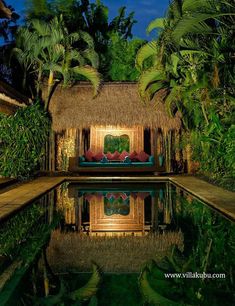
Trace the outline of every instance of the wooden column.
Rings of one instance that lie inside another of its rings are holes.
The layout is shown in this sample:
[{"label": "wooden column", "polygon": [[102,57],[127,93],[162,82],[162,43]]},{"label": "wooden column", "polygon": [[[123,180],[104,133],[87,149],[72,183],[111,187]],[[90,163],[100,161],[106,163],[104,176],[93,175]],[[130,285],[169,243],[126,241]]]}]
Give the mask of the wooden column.
[{"label": "wooden column", "polygon": [[152,231],[157,231],[158,227],[158,199],[157,195],[153,195],[155,196],[152,196],[151,201],[151,227]]},{"label": "wooden column", "polygon": [[78,149],[79,153],[79,157],[80,156],[84,153],[82,152],[83,150],[82,151],[83,144],[82,133],[82,129],[79,129],[79,151]]},{"label": "wooden column", "polygon": [[155,167],[157,170],[158,161],[158,157],[157,142],[157,130],[154,128],[152,128],[151,131],[151,155],[155,156],[154,157],[155,163]]}]

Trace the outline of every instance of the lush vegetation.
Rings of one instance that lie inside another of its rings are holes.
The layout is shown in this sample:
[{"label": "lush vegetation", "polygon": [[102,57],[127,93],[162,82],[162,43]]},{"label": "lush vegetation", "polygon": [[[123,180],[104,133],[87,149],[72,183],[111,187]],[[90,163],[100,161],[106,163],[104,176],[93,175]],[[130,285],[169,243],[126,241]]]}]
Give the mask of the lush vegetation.
[{"label": "lush vegetation", "polygon": [[1,116],[0,121],[1,139],[2,145],[0,151],[1,156],[0,169],[1,175],[15,177],[26,177],[33,173],[36,169],[44,151],[44,155],[48,156],[48,149],[50,145],[51,134],[50,129],[50,119],[48,115],[50,100],[56,85],[60,82],[63,82],[63,86],[67,86],[73,83],[79,77],[87,79],[91,82],[94,88],[94,95],[97,94],[100,82],[100,76],[96,69],[99,64],[99,59],[97,54],[94,49],[94,43],[92,38],[88,33],[81,30],[74,32],[69,32],[62,16],[55,17],[49,21],[34,19],[28,22],[26,26],[19,27],[16,34],[15,46],[11,51],[11,60],[14,66],[16,63],[17,71],[22,71],[22,87],[25,93],[32,97],[33,101],[38,100],[42,101],[44,106],[44,113],[37,104],[20,111],[13,117],[7,117]]},{"label": "lush vegetation", "polygon": [[56,16],[63,15],[65,25],[70,33],[74,32],[83,31],[88,32],[93,39],[95,51],[99,54],[100,63],[99,70],[105,80],[121,81],[128,80],[137,80],[139,74],[134,65],[136,51],[144,41],[139,39],[133,41],[129,41],[132,37],[132,28],[136,21],[134,18],[134,11],[127,15],[125,7],[120,7],[117,16],[110,20],[109,15],[109,9],[99,0],[93,2],[89,0],[56,0],[50,1],[44,0],[36,1],[32,0],[28,2],[27,17],[29,21],[35,18],[42,20],[48,21]]},{"label": "lush vegetation", "polygon": [[[80,75],[91,81],[94,87],[94,94],[96,94],[100,83],[100,78],[96,69],[99,61],[98,56],[94,50],[94,45],[93,40],[89,34],[83,31],[69,33],[64,23],[63,17],[61,15],[59,18],[55,17],[49,23],[37,19],[33,20],[25,27],[19,28],[16,39],[16,46],[12,51],[12,55],[16,57],[23,71],[23,88],[28,84],[27,77],[33,76],[34,83],[31,91],[36,90],[36,95],[39,96],[42,89],[44,76],[48,76],[47,81],[47,91],[45,99],[45,110],[48,110],[50,100],[56,81],[56,77],[63,81],[64,86],[68,85],[73,82],[77,75]],[[80,48],[75,48],[74,44],[79,42]]]},{"label": "lush vegetation", "polygon": [[50,121],[39,103],[35,103],[35,104],[22,109],[18,110],[14,116],[8,116],[1,114],[0,119],[0,175],[11,177],[29,177],[35,170],[39,169],[39,163],[43,155],[45,142],[48,136],[50,125]]},{"label": "lush vegetation", "polygon": [[[148,32],[159,27],[160,33],[158,38],[142,47],[138,53],[136,63],[141,73],[139,90],[143,99],[150,99],[155,93],[162,93],[168,113],[172,116],[179,110],[182,114],[182,119],[186,133],[185,142],[190,143],[194,153],[193,158],[200,162],[202,172],[216,179],[223,177],[229,180],[234,179],[235,175],[235,143],[234,124],[235,112],[234,71],[235,67],[234,52],[234,36],[235,6],[232,0],[219,1],[215,0],[211,1],[200,0],[196,2],[192,0],[173,0],[169,6],[165,18],[156,19],[148,26]],[[151,68],[146,70],[144,66],[146,60],[151,61]]]}]

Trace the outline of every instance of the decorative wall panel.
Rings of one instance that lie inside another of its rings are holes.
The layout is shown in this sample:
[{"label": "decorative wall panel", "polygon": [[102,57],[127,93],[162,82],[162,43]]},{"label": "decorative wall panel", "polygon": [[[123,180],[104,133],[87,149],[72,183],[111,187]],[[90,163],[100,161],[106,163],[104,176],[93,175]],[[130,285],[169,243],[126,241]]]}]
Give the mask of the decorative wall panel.
[{"label": "decorative wall panel", "polygon": [[113,126],[94,126],[96,127],[91,127],[90,142],[90,149],[95,153],[97,153],[104,150],[104,139],[106,135],[119,136],[124,135],[128,135],[130,140],[130,152],[134,151],[134,150],[138,152],[142,151],[144,148],[144,132],[143,127],[139,126],[128,128]]}]

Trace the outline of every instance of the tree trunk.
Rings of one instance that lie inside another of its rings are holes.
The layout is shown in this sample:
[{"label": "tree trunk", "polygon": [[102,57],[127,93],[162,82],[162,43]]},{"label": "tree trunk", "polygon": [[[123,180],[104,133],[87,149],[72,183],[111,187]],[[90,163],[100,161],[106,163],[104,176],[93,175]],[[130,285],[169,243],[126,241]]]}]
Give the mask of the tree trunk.
[{"label": "tree trunk", "polygon": [[49,109],[49,104],[50,100],[53,87],[54,83],[54,72],[52,71],[51,70],[49,75],[48,82],[48,86],[47,95],[45,103],[45,110],[48,111]]}]

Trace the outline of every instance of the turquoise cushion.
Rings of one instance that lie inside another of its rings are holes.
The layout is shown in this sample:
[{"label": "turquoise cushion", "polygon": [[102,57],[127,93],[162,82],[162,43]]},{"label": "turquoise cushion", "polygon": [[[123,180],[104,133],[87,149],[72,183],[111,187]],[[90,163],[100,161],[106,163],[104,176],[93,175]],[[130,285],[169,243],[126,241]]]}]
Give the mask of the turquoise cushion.
[{"label": "turquoise cushion", "polygon": [[130,164],[132,162],[130,158],[128,157],[130,156],[126,156],[123,162],[123,163],[127,163]]},{"label": "turquoise cushion", "polygon": [[79,163],[85,162],[85,157],[83,156],[79,156]]},{"label": "turquoise cushion", "polygon": [[100,162],[103,163],[108,163],[109,162],[107,157],[105,155],[101,160]]}]

